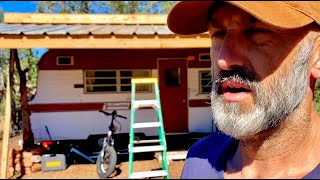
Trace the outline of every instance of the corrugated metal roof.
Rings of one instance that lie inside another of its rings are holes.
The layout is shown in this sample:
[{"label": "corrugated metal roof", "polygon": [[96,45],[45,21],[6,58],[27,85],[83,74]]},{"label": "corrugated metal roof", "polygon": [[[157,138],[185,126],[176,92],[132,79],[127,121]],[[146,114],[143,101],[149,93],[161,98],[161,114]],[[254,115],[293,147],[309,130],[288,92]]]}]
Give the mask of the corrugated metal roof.
[{"label": "corrugated metal roof", "polygon": [[0,34],[11,35],[47,35],[90,35],[88,34],[97,35],[135,35],[133,34],[140,35],[174,35],[174,33],[170,31],[166,25],[114,25],[108,24],[102,25],[94,24],[90,25],[80,24],[24,24],[8,24],[0,23]]}]

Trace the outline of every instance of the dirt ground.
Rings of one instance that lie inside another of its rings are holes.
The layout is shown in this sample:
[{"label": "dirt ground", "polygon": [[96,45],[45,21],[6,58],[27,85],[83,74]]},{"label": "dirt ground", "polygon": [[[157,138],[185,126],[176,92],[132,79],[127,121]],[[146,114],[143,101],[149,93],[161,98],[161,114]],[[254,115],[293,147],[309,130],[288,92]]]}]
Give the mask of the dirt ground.
[{"label": "dirt ground", "polygon": [[[13,177],[8,177],[6,178],[19,179],[61,179],[97,179],[99,178],[96,172],[96,164],[75,164],[71,165],[64,170],[47,172],[38,172],[30,174],[24,175],[17,175]],[[153,159],[134,161],[133,166],[133,172],[140,171],[148,171],[157,169],[161,168],[160,162],[155,158]],[[175,160],[169,162],[169,168],[170,178],[175,179],[179,179],[184,164],[184,160]],[[116,171],[111,175],[111,179],[128,179],[128,161],[124,160],[119,163],[116,168]],[[13,137],[9,139],[9,148],[17,148],[18,144],[18,140],[22,138],[21,135]],[[0,154],[2,151],[2,138],[0,141]]]}]

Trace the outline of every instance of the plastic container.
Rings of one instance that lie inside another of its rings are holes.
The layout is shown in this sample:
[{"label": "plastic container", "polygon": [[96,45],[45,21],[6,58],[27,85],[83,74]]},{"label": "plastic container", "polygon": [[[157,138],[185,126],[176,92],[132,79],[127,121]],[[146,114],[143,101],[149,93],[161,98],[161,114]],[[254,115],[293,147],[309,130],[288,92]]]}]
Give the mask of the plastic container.
[{"label": "plastic container", "polygon": [[62,170],[66,169],[66,158],[64,154],[43,154],[41,158],[41,171],[45,172],[52,171]]}]

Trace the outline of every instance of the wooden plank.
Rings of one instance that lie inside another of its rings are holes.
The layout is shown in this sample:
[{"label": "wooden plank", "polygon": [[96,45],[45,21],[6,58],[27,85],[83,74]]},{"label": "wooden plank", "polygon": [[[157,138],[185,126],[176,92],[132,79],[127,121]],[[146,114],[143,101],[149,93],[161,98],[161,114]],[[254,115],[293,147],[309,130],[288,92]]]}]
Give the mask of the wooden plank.
[{"label": "wooden plank", "polygon": [[78,48],[99,48],[122,49],[129,49],[142,48],[146,49],[159,48],[210,48],[211,41],[208,35],[182,36],[170,35],[166,36],[162,35],[161,36],[155,35],[142,35],[140,36],[136,35],[130,36],[118,35],[120,36],[112,35],[78,35],[76,36],[66,35],[5,35],[0,35],[0,48],[65,48],[69,49]]},{"label": "wooden plank", "polygon": [[10,77],[8,72],[7,79],[6,98],[5,114],[5,118],[3,134],[2,145],[1,167],[1,174],[0,178],[2,179],[6,179],[7,166],[8,158],[8,154],[9,136],[10,131],[11,113],[11,101],[10,82]]},{"label": "wooden plank", "polygon": [[4,22],[9,24],[14,23],[32,23],[41,24],[45,23],[56,24],[167,24],[167,14],[59,14],[37,13],[4,13]]}]

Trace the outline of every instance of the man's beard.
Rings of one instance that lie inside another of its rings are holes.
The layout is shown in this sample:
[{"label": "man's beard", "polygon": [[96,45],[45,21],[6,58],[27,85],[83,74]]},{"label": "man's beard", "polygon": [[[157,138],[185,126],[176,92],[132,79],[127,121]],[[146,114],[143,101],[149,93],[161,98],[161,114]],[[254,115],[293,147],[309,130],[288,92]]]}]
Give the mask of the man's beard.
[{"label": "man's beard", "polygon": [[[233,69],[230,71],[221,71],[218,77],[213,76],[213,84],[211,96],[211,103],[213,119],[218,129],[223,132],[237,139],[243,139],[250,136],[265,130],[272,128],[276,126],[291,113],[296,109],[303,100],[306,94],[309,84],[309,78],[308,74],[309,60],[312,48],[312,43],[306,41],[300,48],[294,64],[290,70],[280,72],[277,77],[271,78],[270,77],[268,89],[262,86],[258,80],[259,78],[252,69],[239,68]],[[228,102],[223,99],[221,88],[221,83],[227,80],[232,80],[236,82],[240,82],[250,87],[252,91],[255,101],[253,109],[248,111],[244,110],[240,103],[236,102]]]}]

